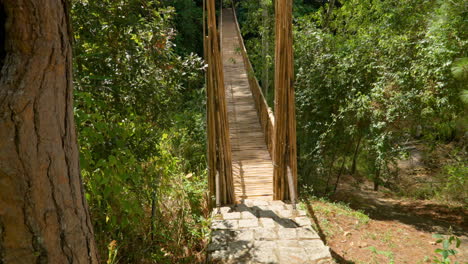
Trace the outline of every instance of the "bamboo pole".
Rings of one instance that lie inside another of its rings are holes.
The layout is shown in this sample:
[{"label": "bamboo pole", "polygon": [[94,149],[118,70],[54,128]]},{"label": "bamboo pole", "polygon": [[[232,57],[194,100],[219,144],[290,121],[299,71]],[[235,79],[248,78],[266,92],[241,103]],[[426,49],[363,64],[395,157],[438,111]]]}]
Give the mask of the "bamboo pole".
[{"label": "bamboo pole", "polygon": [[289,199],[295,201],[297,192],[297,162],[296,137],[295,104],[293,81],[294,74],[293,65],[292,36],[292,0],[277,0],[275,3],[275,72],[275,122],[273,160],[274,164],[274,199],[281,200],[285,200]]},{"label": "bamboo pole", "polygon": [[208,117],[209,159],[210,172],[209,173],[210,190],[214,189],[217,205],[234,203],[234,189],[232,175],[232,164],[231,149],[225,93],[222,60],[220,49],[220,44],[216,21],[215,4],[215,0],[206,0],[209,1],[203,4],[206,9],[207,32],[208,36],[205,42],[205,57],[208,64],[207,75],[207,113]]},{"label": "bamboo pole", "polygon": [[[211,72],[208,68],[205,74],[206,93],[207,103],[206,109],[207,131],[207,145],[208,173],[208,179],[209,191],[210,199],[215,196],[216,192],[215,188],[216,166],[216,146],[214,134],[215,134],[214,127],[214,123],[213,112],[214,114],[212,98],[213,98],[212,86],[211,82],[212,82]],[[208,46],[209,44],[208,38],[206,34],[206,0],[203,0],[203,35],[204,55],[204,59],[207,64],[210,60],[210,56],[208,52],[210,50]]]},{"label": "bamboo pole", "polygon": [[265,95],[265,99],[268,99],[269,77],[268,57],[269,45],[269,40],[267,36],[268,16],[269,16],[268,11],[268,6],[269,5],[265,4],[265,0],[260,0],[262,9],[262,22],[263,26],[262,35],[262,59],[264,62],[264,67],[262,75],[262,79],[263,93]]}]

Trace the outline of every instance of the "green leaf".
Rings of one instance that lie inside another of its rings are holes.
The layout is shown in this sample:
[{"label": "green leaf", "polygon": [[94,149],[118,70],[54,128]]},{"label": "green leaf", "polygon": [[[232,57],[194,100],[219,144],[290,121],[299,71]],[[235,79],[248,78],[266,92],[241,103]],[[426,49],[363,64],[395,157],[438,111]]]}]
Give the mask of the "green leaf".
[{"label": "green leaf", "polygon": [[456,237],[456,248],[459,248],[461,244],[461,242],[460,238]]},{"label": "green leaf", "polygon": [[449,254],[447,250],[444,250],[441,252],[441,256],[442,255],[444,260],[448,258]]},{"label": "green leaf", "polygon": [[450,246],[450,241],[446,239],[446,240],[443,241],[443,245],[442,243],[444,249],[448,249]]},{"label": "green leaf", "polygon": [[452,67],[452,73],[454,77],[458,80],[468,80],[468,57],[463,57],[465,58],[460,58],[455,60]]}]

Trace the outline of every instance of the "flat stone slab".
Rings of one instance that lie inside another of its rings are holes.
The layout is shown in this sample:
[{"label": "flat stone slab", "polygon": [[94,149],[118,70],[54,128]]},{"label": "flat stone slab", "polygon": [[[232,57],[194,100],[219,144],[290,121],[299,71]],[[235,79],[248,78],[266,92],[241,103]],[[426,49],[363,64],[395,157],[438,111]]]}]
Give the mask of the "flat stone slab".
[{"label": "flat stone slab", "polygon": [[222,207],[219,211],[215,209],[212,215],[211,234],[211,242],[207,247],[209,263],[270,263],[286,263],[323,264],[334,263],[329,250],[311,226],[311,222],[304,210],[294,210],[291,205],[280,201],[267,201],[245,200],[244,203],[229,207]]}]

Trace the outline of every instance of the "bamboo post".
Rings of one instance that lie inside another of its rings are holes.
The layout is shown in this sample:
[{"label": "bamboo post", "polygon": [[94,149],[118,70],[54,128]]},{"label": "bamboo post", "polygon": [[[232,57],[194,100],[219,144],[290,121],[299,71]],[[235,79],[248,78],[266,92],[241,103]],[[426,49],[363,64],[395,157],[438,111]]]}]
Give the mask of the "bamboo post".
[{"label": "bamboo post", "polygon": [[204,42],[205,60],[208,65],[207,74],[207,118],[208,148],[209,184],[211,197],[215,192],[216,201],[216,205],[227,204],[233,203],[235,199],[232,175],[232,166],[231,149],[225,93],[222,60],[220,49],[220,42],[216,23],[215,0],[205,0],[209,2],[204,2],[204,12],[206,9],[207,35]]},{"label": "bamboo post", "polygon": [[[273,180],[274,186],[274,199],[279,200],[291,200],[295,202],[297,191],[297,166],[296,133],[295,106],[293,83],[294,72],[293,65],[292,34],[292,0],[277,0],[275,3],[275,73],[275,106],[274,110],[275,114],[274,147],[273,153],[274,171],[274,176]],[[290,170],[290,176],[287,175]]]},{"label": "bamboo post", "polygon": [[263,26],[262,35],[262,58],[264,62],[264,67],[262,77],[262,82],[265,99],[268,99],[269,77],[268,57],[269,45],[269,41],[267,37],[267,33],[268,19],[269,14],[268,13],[268,6],[265,2],[265,0],[260,0],[262,9],[262,22]]},{"label": "bamboo post", "polygon": [[[210,69],[207,69],[205,76],[206,89],[207,103],[207,141],[208,145],[207,147],[208,169],[208,180],[210,199],[216,194],[216,185],[215,187],[217,169],[216,160],[217,155],[216,154],[215,129],[214,106],[214,101],[213,86],[212,81],[213,77],[211,76],[212,72]],[[203,1],[203,32],[204,54],[204,58],[206,63],[210,64],[211,57],[209,53],[210,47],[209,48],[210,42],[208,37],[206,34],[206,1]]]}]

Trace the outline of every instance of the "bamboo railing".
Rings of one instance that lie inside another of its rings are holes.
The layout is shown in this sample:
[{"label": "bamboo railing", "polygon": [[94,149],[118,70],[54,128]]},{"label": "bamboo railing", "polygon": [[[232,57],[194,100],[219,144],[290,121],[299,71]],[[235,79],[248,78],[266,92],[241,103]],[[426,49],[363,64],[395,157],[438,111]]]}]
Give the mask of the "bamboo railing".
[{"label": "bamboo railing", "polygon": [[[262,90],[256,78],[244,44],[234,7],[233,12],[240,49],[247,72],[248,80],[261,126],[264,134],[266,144],[274,165],[273,182],[274,200],[290,200],[295,204],[297,200],[297,164],[295,103],[293,83],[294,72],[293,67],[292,34],[292,0],[277,0],[275,4],[276,16],[275,69],[275,116],[265,100]],[[222,61],[220,49],[220,32],[217,31],[214,0],[204,0],[204,23],[203,27],[205,60],[208,64],[206,77],[207,89],[207,105],[209,188],[211,195],[215,194],[217,205],[234,203],[234,189],[233,185],[231,147],[227,114]]]},{"label": "bamboo railing", "polygon": [[234,203],[235,199],[232,171],[232,154],[229,133],[229,129],[224,82],[224,78],[222,60],[222,55],[220,49],[220,37],[218,33],[216,19],[215,0],[206,0],[203,2],[204,10],[203,20],[204,48],[205,61],[209,64],[206,73],[207,109],[208,159],[208,167],[209,173],[208,177],[210,196],[215,196],[217,208],[221,205]]},{"label": "bamboo railing", "polygon": [[[276,31],[275,64],[275,107],[277,112],[274,114],[268,105],[256,78],[244,44],[234,6],[233,10],[239,42],[239,46],[248,75],[249,84],[255,103],[255,105],[264,134],[266,143],[274,164],[274,174],[273,178],[274,186],[274,200],[290,200],[294,205],[297,201],[297,163],[296,134],[295,103],[293,83],[294,72],[293,67],[292,36],[292,0],[276,0]],[[276,114],[278,120],[274,119]]]},{"label": "bamboo railing", "polygon": [[239,44],[240,50],[242,54],[244,64],[246,68],[248,77],[249,84],[255,103],[255,105],[264,134],[269,153],[273,158],[274,134],[274,130],[275,120],[273,112],[267,103],[262,92],[262,90],[256,78],[244,44],[237,18],[236,13],[233,7],[233,12],[236,25],[237,35],[239,40]]}]

